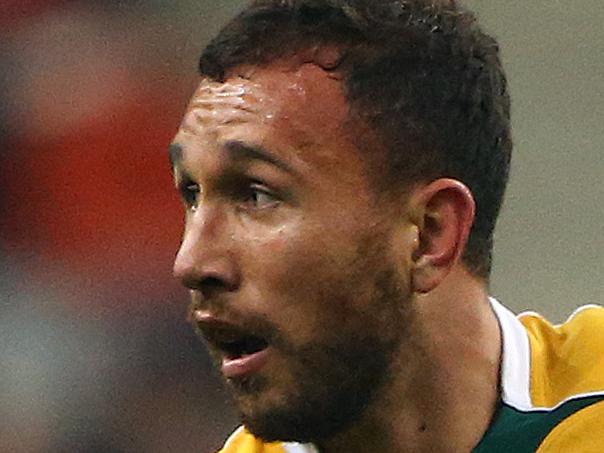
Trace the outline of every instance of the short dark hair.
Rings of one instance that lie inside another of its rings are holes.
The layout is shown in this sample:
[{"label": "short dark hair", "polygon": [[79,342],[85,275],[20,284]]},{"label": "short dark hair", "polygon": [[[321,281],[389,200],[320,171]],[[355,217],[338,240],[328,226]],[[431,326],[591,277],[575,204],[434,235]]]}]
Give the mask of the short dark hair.
[{"label": "short dark hair", "polygon": [[344,56],[337,70],[341,72],[351,113],[361,114],[386,147],[388,160],[388,181],[405,184],[442,177],[450,177],[460,180],[470,188],[477,204],[476,217],[463,258],[464,263],[474,275],[488,280],[492,258],[493,234],[508,177],[512,145],[510,126],[510,102],[496,40],[481,30],[473,13],[451,0],[258,0],[253,2],[221,30],[205,49],[200,60],[200,74],[215,80],[223,80],[229,70],[243,64],[263,65],[314,45],[333,44],[343,47]]}]

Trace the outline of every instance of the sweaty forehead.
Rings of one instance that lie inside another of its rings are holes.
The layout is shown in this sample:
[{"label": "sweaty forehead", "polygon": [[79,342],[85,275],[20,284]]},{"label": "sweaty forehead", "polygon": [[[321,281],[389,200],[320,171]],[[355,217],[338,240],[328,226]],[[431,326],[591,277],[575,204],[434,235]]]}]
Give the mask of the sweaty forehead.
[{"label": "sweaty forehead", "polygon": [[[242,78],[234,78],[223,83],[206,79],[202,80],[192,97],[180,128],[187,133],[197,134],[218,126],[231,124],[243,121],[253,113],[258,113],[264,103],[261,93],[261,88],[256,84]],[[265,110],[268,105],[264,105]]]},{"label": "sweaty forehead", "polygon": [[[335,140],[344,141],[348,140],[345,130],[348,119],[348,108],[341,81],[333,72],[314,62],[290,61],[276,62],[266,67],[240,66],[231,71],[224,81],[202,80],[192,98],[181,126],[181,132],[197,134],[213,135],[213,139],[219,140],[221,134],[228,134],[252,126],[274,130],[276,139],[290,142],[294,146],[323,145]],[[241,140],[246,137],[234,137]]]}]

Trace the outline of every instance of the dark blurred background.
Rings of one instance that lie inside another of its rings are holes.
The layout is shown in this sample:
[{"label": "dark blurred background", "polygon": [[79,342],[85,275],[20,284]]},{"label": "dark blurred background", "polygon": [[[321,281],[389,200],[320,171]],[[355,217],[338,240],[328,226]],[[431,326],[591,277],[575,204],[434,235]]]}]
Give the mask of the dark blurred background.
[{"label": "dark blurred background", "polygon": [[[30,453],[47,452],[209,452],[219,447],[238,422],[202,345],[185,322],[187,295],[171,277],[171,264],[180,239],[183,215],[172,185],[166,150],[197,80],[196,63],[202,47],[223,22],[245,3],[241,0],[130,0],[82,1],[0,0],[0,452]],[[512,89],[516,148],[511,183],[497,237],[493,293],[514,310],[534,308],[559,321],[579,304],[602,303],[604,196],[604,9],[599,0],[566,2],[512,0],[504,2],[468,0],[488,29],[499,38]]]}]

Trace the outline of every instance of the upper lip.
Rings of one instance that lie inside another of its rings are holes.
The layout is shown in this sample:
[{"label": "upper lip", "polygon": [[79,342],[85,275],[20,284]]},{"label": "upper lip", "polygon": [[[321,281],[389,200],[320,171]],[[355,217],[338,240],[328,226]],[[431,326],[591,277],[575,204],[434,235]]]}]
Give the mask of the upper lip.
[{"label": "upper lip", "polygon": [[224,320],[210,314],[204,313],[198,310],[198,311],[193,312],[192,319],[203,335],[209,340],[213,342],[226,342],[236,340],[242,336],[249,335],[244,328],[230,321]]}]

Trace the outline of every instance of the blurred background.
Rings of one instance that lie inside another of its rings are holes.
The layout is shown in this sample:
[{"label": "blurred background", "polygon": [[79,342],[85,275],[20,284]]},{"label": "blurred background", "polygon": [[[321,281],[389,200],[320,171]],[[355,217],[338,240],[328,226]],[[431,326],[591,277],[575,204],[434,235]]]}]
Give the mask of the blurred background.
[{"label": "blurred background", "polygon": [[[197,57],[210,36],[245,3],[241,0],[71,0],[0,0],[0,453],[105,452],[211,452],[219,447],[238,421],[201,345],[186,322],[187,294],[171,277],[171,264],[180,239],[182,212],[171,181],[166,149],[196,82]],[[513,98],[515,154],[507,200],[498,229],[492,292],[513,310],[535,309],[560,322],[578,305],[604,302],[601,292],[604,266],[604,208],[604,10],[600,0],[577,0],[573,2],[467,0],[486,28],[500,40]]]}]

